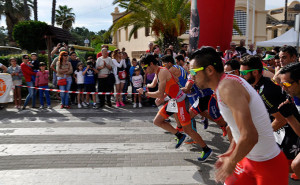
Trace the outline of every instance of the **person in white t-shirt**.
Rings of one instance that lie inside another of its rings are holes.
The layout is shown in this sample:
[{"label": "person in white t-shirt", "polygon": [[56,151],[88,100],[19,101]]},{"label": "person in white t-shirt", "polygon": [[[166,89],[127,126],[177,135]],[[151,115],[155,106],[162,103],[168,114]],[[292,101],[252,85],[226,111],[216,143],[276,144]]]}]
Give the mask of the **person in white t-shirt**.
[{"label": "person in white t-shirt", "polygon": [[[74,77],[76,81],[77,85],[77,90],[80,92],[84,92],[84,82],[83,67],[83,63],[79,62],[81,63],[78,63],[77,68],[74,73]],[[81,108],[82,107],[81,103],[84,102],[84,94],[79,94],[78,92],[77,98],[78,104],[78,108]],[[83,106],[86,106],[84,103]]]},{"label": "person in white t-shirt", "polygon": [[7,71],[7,67],[1,63],[0,64],[0,69],[2,69],[3,73],[6,73]]},{"label": "person in white t-shirt", "polygon": [[[143,78],[141,74],[140,73],[141,71],[139,67],[136,67],[134,70],[134,76],[132,76],[132,81],[131,79],[133,86],[132,93],[137,93],[137,89],[141,88],[143,83]],[[134,94],[134,101],[133,108],[136,108],[137,106],[137,96],[139,100],[139,105],[140,109],[142,107],[141,100],[141,94]]]}]

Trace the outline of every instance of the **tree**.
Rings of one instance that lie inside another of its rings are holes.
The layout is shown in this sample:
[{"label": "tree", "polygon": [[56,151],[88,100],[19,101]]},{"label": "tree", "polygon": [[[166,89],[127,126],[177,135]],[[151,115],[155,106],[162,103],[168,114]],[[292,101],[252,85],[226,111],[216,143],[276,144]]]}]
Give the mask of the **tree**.
[{"label": "tree", "polygon": [[24,0],[24,16],[25,20],[28,20],[26,21],[30,20],[29,15],[30,15],[29,10],[29,9],[28,5],[27,0]]},{"label": "tree", "polygon": [[5,46],[8,42],[8,38],[7,31],[2,25],[0,28],[0,44],[1,46]]},{"label": "tree", "polygon": [[[0,3],[0,15],[1,15],[5,16],[6,23],[8,32],[8,38],[11,43],[13,41],[12,34],[14,25],[18,23],[20,21],[25,20],[24,10],[25,6],[24,5],[24,1],[18,0],[1,0]],[[29,17],[30,15],[30,10],[29,12]],[[1,16],[0,17],[1,20]]]},{"label": "tree", "polygon": [[163,40],[163,45],[165,49],[170,45],[177,47],[179,43],[177,38],[184,33],[188,29],[190,17],[190,11],[191,5],[190,0],[114,0],[113,4],[117,4],[122,8],[126,9],[127,14],[119,19],[114,23],[110,29],[114,34],[119,28],[123,27],[127,28],[127,27],[132,25],[133,27],[129,34],[129,40],[135,32],[140,28],[146,27],[150,27],[156,36],[159,37],[161,36]]},{"label": "tree", "polygon": [[34,16],[34,20],[37,21],[38,21],[38,11],[37,0],[33,0],[33,6]]},{"label": "tree", "polygon": [[22,21],[15,25],[15,26],[13,30],[13,36],[16,42],[18,43],[20,47],[29,51],[30,52],[35,52],[39,50],[46,49],[46,43],[44,38],[45,32],[46,34],[47,25],[45,22],[35,21]]},{"label": "tree", "polygon": [[70,30],[72,26],[72,25],[75,21],[75,15],[76,14],[72,13],[73,8],[68,8],[66,5],[62,6],[60,5],[58,10],[56,10],[56,21],[57,25],[61,25],[63,29]]},{"label": "tree", "polygon": [[55,24],[55,19],[56,5],[56,0],[53,0],[52,3],[52,11],[51,24],[53,27]]}]

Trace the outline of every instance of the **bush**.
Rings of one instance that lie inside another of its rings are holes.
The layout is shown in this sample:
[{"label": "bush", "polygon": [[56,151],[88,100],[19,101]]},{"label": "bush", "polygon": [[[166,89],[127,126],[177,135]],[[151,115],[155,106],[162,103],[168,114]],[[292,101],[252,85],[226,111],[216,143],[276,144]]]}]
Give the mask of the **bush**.
[{"label": "bush", "polygon": [[[6,66],[8,66],[6,67],[10,66],[9,59],[13,57],[17,59],[17,63],[20,65],[22,62],[22,55],[24,54],[19,54],[15,55],[10,55],[4,56],[0,56],[0,63],[1,63]],[[47,64],[48,64],[48,55],[39,54],[38,57],[38,61],[43,62]]]}]

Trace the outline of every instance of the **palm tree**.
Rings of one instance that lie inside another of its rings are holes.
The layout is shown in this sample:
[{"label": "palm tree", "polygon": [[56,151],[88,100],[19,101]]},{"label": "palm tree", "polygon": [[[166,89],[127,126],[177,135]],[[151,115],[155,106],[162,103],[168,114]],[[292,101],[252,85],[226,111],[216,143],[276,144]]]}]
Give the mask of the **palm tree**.
[{"label": "palm tree", "polygon": [[[0,20],[2,15],[5,16],[8,33],[8,38],[9,42],[11,42],[13,41],[12,34],[14,25],[18,23],[20,21],[25,20],[25,13],[24,9],[25,9],[24,1],[18,0],[1,0],[0,3]],[[30,10],[29,12],[29,17],[30,15]]]},{"label": "palm tree", "polygon": [[34,16],[34,20],[37,21],[38,21],[38,11],[37,0],[33,0],[33,6]]},{"label": "palm tree", "polygon": [[29,16],[30,14],[28,5],[27,0],[24,0],[24,16],[25,20],[30,20]]},{"label": "palm tree", "polygon": [[55,24],[55,19],[56,5],[56,0],[53,0],[52,3],[52,11],[51,24],[53,27]]},{"label": "palm tree", "polygon": [[76,14],[72,13],[73,8],[69,8],[65,5],[63,6],[59,6],[59,10],[56,10],[56,21],[57,25],[61,25],[63,29],[69,30],[72,26],[72,25],[75,21],[75,15]]},{"label": "palm tree", "polygon": [[190,17],[190,9],[191,7],[190,0],[114,0],[113,5],[117,4],[123,8],[127,10],[127,14],[114,22],[109,31],[115,34],[118,29],[125,27],[133,26],[133,27],[129,34],[129,40],[135,32],[139,29],[145,27],[150,27],[154,33],[157,37],[162,37],[163,43],[163,47],[166,48],[170,45],[177,47],[179,43],[178,42],[178,37],[184,33],[188,29]]}]

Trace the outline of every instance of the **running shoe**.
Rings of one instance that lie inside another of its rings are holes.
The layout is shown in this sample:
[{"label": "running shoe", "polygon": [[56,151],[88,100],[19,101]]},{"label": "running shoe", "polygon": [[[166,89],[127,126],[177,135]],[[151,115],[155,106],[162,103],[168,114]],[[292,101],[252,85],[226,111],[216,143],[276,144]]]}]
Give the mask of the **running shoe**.
[{"label": "running shoe", "polygon": [[82,102],[82,106],[84,107],[88,107],[89,104],[85,103],[87,102]]},{"label": "running shoe", "polygon": [[134,103],[133,106],[133,108],[136,108],[137,107],[137,103]]},{"label": "running shoe", "polygon": [[227,134],[226,126],[221,126],[220,128],[221,128],[223,132],[223,136],[224,138]]},{"label": "running shoe", "polygon": [[126,105],[121,101],[119,103],[121,107],[122,105],[122,107]]},{"label": "running shoe", "polygon": [[97,109],[98,108],[96,103],[94,103],[93,106],[94,109]]},{"label": "running shoe", "polygon": [[139,102],[139,107],[142,108],[142,104],[140,103]]},{"label": "running shoe", "polygon": [[116,102],[116,107],[120,107],[120,106],[119,102]]},{"label": "running shoe", "polygon": [[39,108],[39,109],[43,109],[44,107],[42,104]]},{"label": "running shoe", "polygon": [[182,127],[178,127],[177,125],[176,129],[177,131],[182,132],[184,131]]},{"label": "running shoe", "polygon": [[78,108],[82,108],[81,104],[79,102],[78,107]]},{"label": "running shoe", "polygon": [[169,119],[165,119],[164,122],[170,123],[172,121]]},{"label": "running shoe", "polygon": [[191,138],[190,138],[184,143],[187,144],[195,144],[196,142]]},{"label": "running shoe", "polygon": [[207,118],[204,118],[204,120],[200,122],[202,122],[204,126],[204,129],[207,129],[208,127],[208,123],[209,125],[208,120]]},{"label": "running shoe", "polygon": [[64,107],[67,109],[71,109],[71,107],[72,106],[68,105]]},{"label": "running shoe", "polygon": [[291,174],[290,178],[295,181],[299,181],[300,179],[294,172],[293,174]]},{"label": "running shoe", "polygon": [[204,151],[200,152],[201,155],[200,156],[198,159],[198,161],[204,162],[211,156],[213,152],[212,153],[212,149],[209,149],[209,151],[205,153]]},{"label": "running shoe", "polygon": [[60,109],[63,109],[64,107],[64,105],[61,105]]},{"label": "running shoe", "polygon": [[182,134],[182,137],[180,138],[181,139],[177,138],[177,143],[175,147],[175,149],[178,149],[182,144],[185,140],[186,139],[186,135],[184,134]]},{"label": "running shoe", "polygon": [[47,109],[51,109],[53,108],[49,105],[48,104]]}]

